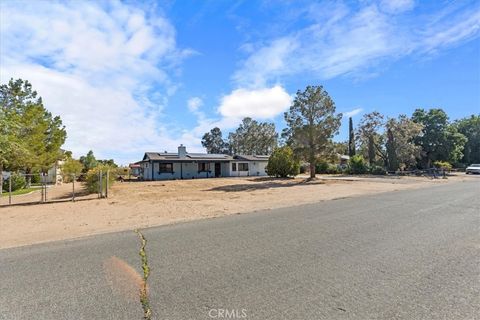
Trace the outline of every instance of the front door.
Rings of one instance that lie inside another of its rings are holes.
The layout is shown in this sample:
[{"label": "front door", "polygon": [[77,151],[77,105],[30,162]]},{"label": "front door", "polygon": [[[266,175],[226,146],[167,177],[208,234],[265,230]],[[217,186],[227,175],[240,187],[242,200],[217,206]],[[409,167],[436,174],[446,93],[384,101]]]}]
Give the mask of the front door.
[{"label": "front door", "polygon": [[215,163],[215,177],[221,177],[221,163]]}]

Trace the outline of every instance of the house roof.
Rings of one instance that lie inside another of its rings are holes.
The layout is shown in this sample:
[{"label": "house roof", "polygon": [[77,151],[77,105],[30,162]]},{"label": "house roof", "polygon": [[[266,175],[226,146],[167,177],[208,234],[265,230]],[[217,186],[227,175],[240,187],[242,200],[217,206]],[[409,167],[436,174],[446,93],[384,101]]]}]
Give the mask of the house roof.
[{"label": "house roof", "polygon": [[235,155],[233,158],[235,159],[247,161],[268,161],[269,157],[268,155]]},{"label": "house roof", "polygon": [[217,154],[195,153],[186,153],[185,158],[180,158],[177,153],[170,153],[146,152],[144,156],[142,161],[185,161],[189,162],[194,161],[229,161],[233,160],[250,161],[268,161],[269,157],[268,155],[238,155],[232,156],[224,154]]},{"label": "house roof", "polygon": [[186,153],[185,158],[180,158],[177,153],[164,153],[150,152],[146,152],[144,156],[143,161],[147,161],[151,160],[156,161],[190,161],[188,162],[195,161],[228,161],[233,159],[231,156],[223,154],[215,154],[193,153]]}]

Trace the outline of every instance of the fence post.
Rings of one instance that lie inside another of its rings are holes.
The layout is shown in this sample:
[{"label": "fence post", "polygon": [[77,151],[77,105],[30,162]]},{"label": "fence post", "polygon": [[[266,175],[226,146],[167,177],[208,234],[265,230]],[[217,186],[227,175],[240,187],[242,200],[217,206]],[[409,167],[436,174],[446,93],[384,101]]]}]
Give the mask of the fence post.
[{"label": "fence post", "polygon": [[98,192],[99,198],[102,198],[103,196],[103,183],[102,178],[103,174],[101,170],[99,172],[99,178],[98,182],[99,184],[99,188]]},{"label": "fence post", "polygon": [[0,173],[0,199],[3,193],[3,170],[1,170]]},{"label": "fence post", "polygon": [[40,173],[41,191],[41,202],[44,202],[45,196],[44,180],[45,180],[43,175],[44,174]]},{"label": "fence post", "polygon": [[12,201],[11,197],[12,181],[12,175],[10,172],[9,181],[9,205],[11,205],[11,199]]},{"label": "fence post", "polygon": [[75,174],[73,174],[72,187],[72,202],[76,201],[75,200]]},{"label": "fence post", "polygon": [[97,179],[98,187],[97,192],[97,197],[100,198],[100,169],[97,176]]},{"label": "fence post", "polygon": [[109,180],[109,170],[107,170],[106,175],[106,183],[105,194],[105,198],[108,198],[108,194]]},{"label": "fence post", "polygon": [[46,174],[45,175],[44,183],[45,187],[45,195],[44,202],[47,202],[47,183],[48,173]]}]

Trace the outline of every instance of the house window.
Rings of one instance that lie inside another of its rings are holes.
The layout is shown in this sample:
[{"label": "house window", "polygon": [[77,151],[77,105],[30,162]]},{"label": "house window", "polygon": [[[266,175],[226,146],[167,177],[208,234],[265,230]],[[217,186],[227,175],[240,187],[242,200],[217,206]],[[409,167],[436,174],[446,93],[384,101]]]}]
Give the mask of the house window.
[{"label": "house window", "polygon": [[198,171],[201,172],[210,171],[210,163],[198,163]]},{"label": "house window", "polygon": [[236,163],[232,163],[232,171],[237,171],[237,164]]},{"label": "house window", "polygon": [[160,163],[159,166],[159,173],[173,173],[173,163]]},{"label": "house window", "polygon": [[238,166],[238,170],[241,171],[249,171],[248,164],[249,163],[239,163]]}]

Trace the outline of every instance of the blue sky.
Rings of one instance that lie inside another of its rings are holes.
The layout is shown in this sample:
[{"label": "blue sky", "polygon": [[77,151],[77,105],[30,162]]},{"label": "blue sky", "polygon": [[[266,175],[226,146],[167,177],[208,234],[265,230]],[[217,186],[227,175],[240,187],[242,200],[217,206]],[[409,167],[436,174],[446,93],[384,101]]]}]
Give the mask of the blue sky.
[{"label": "blue sky", "polygon": [[[214,126],[219,126],[225,133],[236,128],[243,117],[250,116],[262,121],[274,121],[279,131],[284,127],[283,116],[297,90],[309,85],[323,85],[335,102],[338,111],[352,116],[356,124],[364,113],[376,110],[393,117],[401,113],[410,115],[415,108],[441,107],[454,119],[480,113],[480,3],[476,1],[415,1],[411,0],[371,1],[150,1],[96,1],[5,1],[0,2],[0,78],[3,84],[11,77],[29,79],[50,111],[61,116],[67,128],[68,137],[65,148],[73,151],[77,157],[92,149],[99,158],[113,158],[124,164],[141,158],[144,151],[174,151],[180,143],[186,144],[189,151],[202,151],[200,136]],[[343,125],[336,140],[346,139],[347,125]]]}]

